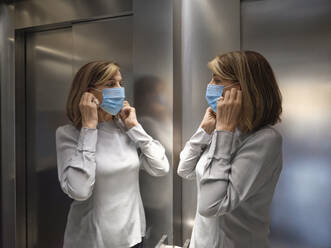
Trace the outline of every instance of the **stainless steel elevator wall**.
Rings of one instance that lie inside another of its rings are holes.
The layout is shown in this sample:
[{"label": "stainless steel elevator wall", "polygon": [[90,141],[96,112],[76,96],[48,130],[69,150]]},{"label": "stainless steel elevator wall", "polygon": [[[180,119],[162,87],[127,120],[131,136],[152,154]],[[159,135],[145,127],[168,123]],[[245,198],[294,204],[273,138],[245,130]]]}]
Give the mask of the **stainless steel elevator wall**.
[{"label": "stainless steel elevator wall", "polygon": [[170,164],[170,168],[169,172],[166,176],[157,178],[150,176],[143,171],[140,174],[140,188],[146,212],[147,228],[147,236],[150,240],[146,240],[147,247],[154,247],[157,242],[161,239],[162,235],[167,235],[167,239],[166,243],[172,244],[176,235],[173,232],[173,214],[174,210],[173,192],[173,174],[173,93],[173,65],[172,24],[172,1],[138,0],[140,1],[133,1],[133,10],[134,14],[133,27],[133,58],[134,92],[134,105],[136,109],[138,119],[147,132],[162,143],[165,148],[167,157]]},{"label": "stainless steel elevator wall", "polygon": [[65,114],[67,95],[69,91],[73,73],[72,68],[72,32],[71,28],[32,33],[28,37],[26,43],[26,51],[27,55],[26,60],[26,75],[27,79],[26,94],[27,124],[26,131],[28,144],[27,149],[27,173],[26,182],[27,190],[26,194],[27,206],[28,240],[28,247],[46,247],[57,248],[62,246],[63,237],[67,214],[71,200],[63,193],[59,185],[57,173],[55,139],[55,131],[58,126],[66,124],[67,120]]},{"label": "stainless steel elevator wall", "polygon": [[22,0],[20,1],[15,1],[14,7],[15,9],[15,20],[13,24],[16,29],[28,28],[43,25],[52,25],[64,22],[73,22],[90,20],[90,19],[114,16],[132,11],[133,0],[99,0],[95,1],[85,0],[55,0],[57,1],[49,0]]},{"label": "stainless steel elevator wall", "polygon": [[[169,89],[172,85],[169,76],[165,77],[164,70],[168,64],[153,69],[149,66],[142,70],[148,54],[154,58],[155,54],[146,52],[138,63],[135,81],[133,81],[133,47],[137,48],[136,53],[145,48],[133,40],[133,15],[128,15],[104,20],[84,22],[75,24],[70,28],[30,33],[27,37],[27,138],[30,144],[27,151],[28,167],[27,181],[28,189],[27,193],[28,241],[28,247],[60,247],[62,242],[67,213],[70,201],[61,191],[57,180],[55,142],[55,128],[68,122],[65,115],[67,95],[74,75],[82,65],[95,60],[110,60],[118,62],[121,67],[122,76],[125,82],[126,98],[132,105],[138,104],[137,108],[138,117],[146,130],[163,143],[166,148],[168,157],[171,163],[171,133],[171,119],[171,101],[169,101]],[[163,234],[167,234],[170,241],[172,237],[171,220],[171,182],[172,174],[161,178],[154,178],[141,171],[140,176],[140,184],[147,220],[147,233],[145,237],[145,247],[154,247]],[[163,106],[164,102],[169,104],[162,113],[159,107],[156,114],[152,109],[146,109],[139,105],[142,98],[145,102],[155,98],[157,102],[148,102],[150,106]],[[158,105],[157,98],[163,98],[162,104]],[[156,51],[160,51],[159,46],[155,46]],[[163,60],[158,66],[167,61]],[[150,96],[152,91],[154,98]]]},{"label": "stainless steel elevator wall", "polygon": [[331,247],[331,223],[329,218],[331,210],[330,178],[331,174],[331,131],[331,72],[330,68],[331,60],[331,1],[327,0],[306,1],[298,0],[279,1],[274,0],[266,1],[243,1],[241,7],[242,49],[255,50],[263,54],[271,64],[276,75],[283,97],[283,122],[277,127],[283,136],[283,170],[276,189],[271,210],[271,235],[272,247],[278,248],[283,247],[299,248],[324,247]]},{"label": "stainless steel elevator wall", "polygon": [[[60,191],[58,182],[53,181],[56,177],[52,178],[52,185],[36,180],[41,174],[36,168],[34,162],[43,156],[49,159],[38,166],[45,167],[45,171],[54,173],[55,160],[54,143],[50,144],[54,138],[40,137],[35,129],[41,125],[41,116],[54,119],[54,97],[61,99],[66,98],[71,79],[80,66],[92,59],[115,59],[121,64],[124,79],[128,84],[127,93],[130,103],[136,107],[138,116],[146,131],[161,141],[165,147],[169,161],[172,165],[172,60],[172,1],[141,1],[134,5],[132,0],[100,0],[96,1],[82,0],[31,0],[29,1],[18,1],[13,5],[2,9],[6,11],[10,10],[14,21],[8,23],[12,33],[10,37],[4,32],[6,39],[11,37],[12,46],[9,51],[16,54],[15,69],[17,75],[14,89],[14,80],[6,82],[2,77],[1,84],[4,93],[2,97],[3,107],[9,107],[2,119],[4,126],[2,140],[14,145],[8,147],[6,155],[1,161],[6,165],[2,172],[14,172],[9,176],[3,174],[5,188],[10,193],[11,199],[5,207],[10,214],[2,223],[2,228],[10,224],[6,233],[10,234],[4,244],[15,244],[20,247],[40,246],[47,239],[52,244],[54,240],[48,236],[47,230],[39,230],[41,222],[50,223],[54,215],[42,221],[40,216],[45,217],[45,212],[37,213],[39,208],[49,205],[40,198],[48,190],[60,197],[59,201],[65,209],[67,197]],[[147,224],[146,247],[152,247],[163,235],[167,235],[167,242],[171,243],[173,239],[172,222],[173,218],[172,199],[172,170],[168,175],[162,178],[152,178],[142,172],[140,176],[141,190],[146,212]],[[28,40],[27,56],[38,56],[28,63],[33,71],[27,71],[33,82],[25,81],[25,36]],[[61,110],[56,121],[49,124],[50,134],[54,134],[53,127],[66,122],[64,105],[56,107]],[[119,17],[123,22],[115,24],[100,19]],[[65,213],[62,211],[55,226],[63,226]],[[28,101],[39,104],[38,108],[28,107],[27,114],[24,105]],[[55,246],[61,242],[60,231],[54,227],[54,238],[58,238]],[[61,35],[65,27],[72,27],[73,34]],[[71,56],[72,61],[71,65],[58,62]],[[57,33],[62,40],[67,42],[68,48],[56,38]],[[28,137],[34,139],[30,141],[31,146],[26,154]],[[45,42],[49,33],[51,38],[49,47]],[[149,105],[141,104],[142,99],[149,100]],[[14,110],[14,96],[21,97],[15,100],[18,104]],[[43,71],[39,74],[38,69],[43,62]],[[13,79],[13,69],[7,75]],[[14,147],[15,140],[12,131],[16,133],[16,147]],[[30,158],[26,167],[25,155]],[[1,68],[6,69],[11,67],[2,64]],[[39,153],[40,149],[46,150],[44,154]],[[47,103],[48,99],[52,102],[51,107]],[[17,122],[11,117],[16,114]],[[30,241],[26,245],[26,235]],[[55,94],[47,98],[51,93],[49,89]],[[0,51],[6,51],[6,45]],[[25,97],[25,90],[30,93]],[[26,183],[29,191],[25,192]],[[126,22],[126,16],[131,16]],[[46,80],[45,75],[51,75]],[[63,72],[63,76],[56,77]],[[58,92],[62,88],[62,95]],[[158,106],[154,110],[151,106]],[[15,29],[15,41],[13,35]],[[44,118],[44,124],[48,121]],[[5,116],[7,122],[3,121]],[[46,234],[43,239],[42,234]]]},{"label": "stainless steel elevator wall", "polygon": [[[239,0],[225,1],[216,1],[184,0],[182,3],[182,88],[182,102],[183,110],[182,129],[182,147],[198,128],[207,107],[205,96],[206,87],[211,78],[212,74],[207,67],[207,63],[217,55],[233,50],[240,50],[240,4]],[[190,238],[196,210],[196,182],[192,181],[182,180],[182,219],[183,241]]]},{"label": "stainless steel elevator wall", "polygon": [[21,218],[20,213],[15,212],[16,195],[15,156],[15,103],[14,105],[15,99],[13,96],[15,93],[15,66],[14,39],[15,35],[14,22],[14,9],[12,5],[6,5],[0,2],[0,79],[1,122],[1,167],[0,177],[1,201],[0,212],[1,216],[0,221],[1,221],[0,236],[0,246],[5,247],[14,247],[16,235],[20,237],[20,232],[14,233],[16,218]]},{"label": "stainless steel elevator wall", "polygon": [[182,180],[182,188],[176,174],[178,154],[176,141],[182,140],[182,148],[198,127],[207,106],[205,99],[205,89],[211,75],[206,63],[215,56],[232,50],[249,49],[261,52],[270,62],[273,67],[283,95],[283,123],[276,126],[284,137],[284,168],[277,186],[271,210],[271,246],[275,248],[286,247],[296,248],[331,247],[329,214],[331,209],[330,179],[331,115],[331,45],[331,2],[327,0],[289,0],[285,1],[269,0],[211,0],[207,1],[195,0],[169,1],[139,0],[22,0],[10,5],[0,4],[1,154],[1,207],[2,247],[61,247],[66,216],[70,200],[61,190],[57,178],[54,134],[56,127],[67,122],[65,115],[65,102],[72,78],[81,65],[94,59],[114,59],[120,63],[126,85],[127,98],[136,108],[139,120],[147,132],[160,141],[165,146],[171,169],[170,174],[162,178],[153,178],[144,173],[140,172],[140,185],[147,218],[147,234],[146,247],[153,247],[163,234],[168,235],[168,242],[180,245],[190,237],[196,210],[196,182]]},{"label": "stainless steel elevator wall", "polygon": [[72,28],[73,34],[73,75],[78,71],[80,67],[89,62],[97,60],[102,60],[115,61],[120,65],[121,69],[120,69],[124,83],[126,98],[132,105],[133,101],[133,25],[133,16],[126,16],[122,17],[118,17],[105,20],[85,22],[74,24]]}]

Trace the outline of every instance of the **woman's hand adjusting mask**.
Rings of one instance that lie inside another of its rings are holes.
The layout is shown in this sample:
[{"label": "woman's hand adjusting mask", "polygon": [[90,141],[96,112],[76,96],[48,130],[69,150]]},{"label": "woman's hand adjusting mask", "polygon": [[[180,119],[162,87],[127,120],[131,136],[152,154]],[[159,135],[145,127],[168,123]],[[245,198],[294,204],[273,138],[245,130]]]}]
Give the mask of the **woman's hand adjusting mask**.
[{"label": "woman's hand adjusting mask", "polygon": [[123,107],[119,113],[120,117],[128,129],[129,129],[139,124],[136,117],[136,112],[134,107],[131,107],[127,100],[123,102]]}]

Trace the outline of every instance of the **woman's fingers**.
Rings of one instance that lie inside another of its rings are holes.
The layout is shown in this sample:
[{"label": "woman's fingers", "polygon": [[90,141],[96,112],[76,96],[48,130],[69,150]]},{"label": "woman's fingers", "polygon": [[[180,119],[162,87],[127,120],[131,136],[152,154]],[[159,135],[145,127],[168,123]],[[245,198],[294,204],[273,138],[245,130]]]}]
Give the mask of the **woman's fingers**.
[{"label": "woman's fingers", "polygon": [[98,104],[100,104],[98,99],[95,97],[94,97],[92,101],[98,106],[100,105]]},{"label": "woman's fingers", "polygon": [[98,100],[92,93],[86,92],[82,95],[79,105],[81,111],[85,112],[86,106],[93,107],[97,107],[98,105]]},{"label": "woman's fingers", "polygon": [[[235,88],[232,88],[232,89],[225,92],[224,102],[236,102],[241,103],[242,99],[242,91]],[[221,97],[217,100],[221,100],[222,97]]]},{"label": "woman's fingers", "polygon": [[231,90],[227,90],[224,94],[224,100],[218,100],[217,109],[216,121],[216,125],[219,130],[224,129],[234,130],[235,128],[238,124],[238,116],[239,110],[241,106],[242,96],[242,91],[237,89],[238,88],[231,88]]},{"label": "woman's fingers", "polygon": [[86,97],[87,99],[86,100],[88,105],[91,105],[93,97],[94,96],[90,93],[87,93]]},{"label": "woman's fingers", "polygon": [[85,102],[86,95],[84,92],[81,98],[80,103],[82,106]]},{"label": "woman's fingers", "polygon": [[131,108],[127,103],[125,107],[124,105],[120,112],[120,116],[123,118],[126,118],[129,114],[131,110]]},{"label": "woman's fingers", "polygon": [[119,113],[120,116],[122,120],[125,118],[125,114],[123,110],[123,108]]},{"label": "woman's fingers", "polygon": [[84,93],[81,100],[81,107],[84,109],[87,104],[87,95],[88,94]]},{"label": "woman's fingers", "polygon": [[214,112],[211,107],[208,107],[206,110],[207,113],[213,113]]},{"label": "woman's fingers", "polygon": [[230,99],[230,92],[228,89],[225,93],[224,100],[226,102],[228,102]]},{"label": "woman's fingers", "polygon": [[237,91],[236,102],[238,102],[240,105],[242,102],[242,91],[240,90]]},{"label": "woman's fingers", "polygon": [[123,108],[129,106],[130,106],[129,102],[125,100],[123,103]]},{"label": "woman's fingers", "polygon": [[230,101],[234,102],[236,100],[237,90],[236,88],[231,88],[230,95]]},{"label": "woman's fingers", "polygon": [[95,104],[95,102],[93,102],[95,97],[94,96],[93,94],[89,93],[87,93],[86,98],[86,105],[94,108],[98,106]]}]

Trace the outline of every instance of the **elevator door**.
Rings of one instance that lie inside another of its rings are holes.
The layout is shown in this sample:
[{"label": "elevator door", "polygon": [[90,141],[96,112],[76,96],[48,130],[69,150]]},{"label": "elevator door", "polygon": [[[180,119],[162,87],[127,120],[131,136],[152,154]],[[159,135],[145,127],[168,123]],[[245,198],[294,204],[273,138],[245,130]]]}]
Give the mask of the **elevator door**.
[{"label": "elevator door", "polygon": [[67,97],[74,74],[84,64],[93,60],[114,60],[120,64],[123,77],[128,84],[126,88],[127,99],[132,102],[132,88],[129,84],[132,78],[132,16],[128,16],[100,21],[79,23],[67,28],[31,33],[27,36],[26,45],[26,84],[27,142],[26,147],[27,155],[27,176],[26,180],[27,186],[27,242],[29,248],[45,248],[43,247],[58,248],[62,247],[67,215],[71,201],[71,199],[62,192],[58,180],[56,161],[55,134],[56,127],[69,123],[65,113]]},{"label": "elevator door", "polygon": [[69,28],[33,33],[27,37],[26,58],[26,78],[27,90],[26,94],[27,128],[27,142],[26,146],[27,152],[27,217],[28,247],[47,247],[56,248],[61,247],[63,238],[63,232],[65,227],[67,211],[69,210],[70,199],[64,195],[60,188],[57,175],[55,143],[55,131],[58,125],[62,125],[67,122],[64,111],[66,99],[72,77],[72,30]]}]

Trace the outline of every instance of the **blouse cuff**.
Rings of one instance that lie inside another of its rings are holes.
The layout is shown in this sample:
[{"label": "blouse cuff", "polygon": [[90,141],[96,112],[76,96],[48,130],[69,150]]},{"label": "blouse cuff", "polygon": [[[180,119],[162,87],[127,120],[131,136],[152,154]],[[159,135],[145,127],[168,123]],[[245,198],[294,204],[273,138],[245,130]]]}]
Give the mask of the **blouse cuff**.
[{"label": "blouse cuff", "polygon": [[97,129],[95,128],[82,127],[80,131],[80,135],[78,141],[78,150],[83,151],[87,151],[94,152],[96,151],[97,135]]},{"label": "blouse cuff", "polygon": [[232,141],[233,141],[234,133],[229,131],[221,130],[217,131],[216,130],[217,136],[216,143],[216,147],[214,155],[215,158],[218,159],[222,158],[225,159],[230,159],[231,155]]},{"label": "blouse cuff", "polygon": [[153,138],[147,134],[143,128],[140,124],[137,125],[131,128],[126,132],[128,136],[129,136],[131,140],[139,146],[143,144],[145,144],[153,140]]},{"label": "blouse cuff", "polygon": [[197,131],[194,135],[194,136],[197,140],[198,142],[199,140],[199,143],[207,145],[210,141],[213,135],[214,134],[208,134],[203,128],[199,127]]}]

